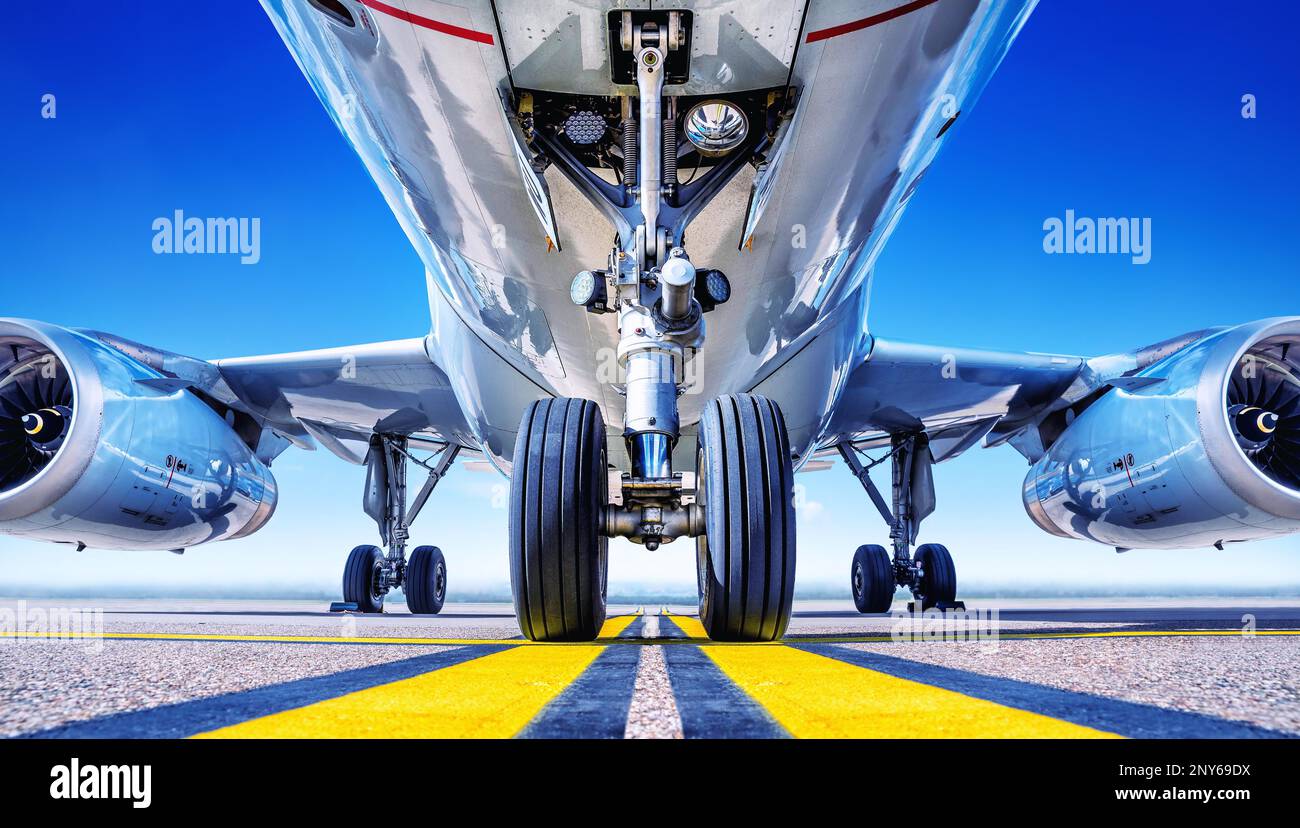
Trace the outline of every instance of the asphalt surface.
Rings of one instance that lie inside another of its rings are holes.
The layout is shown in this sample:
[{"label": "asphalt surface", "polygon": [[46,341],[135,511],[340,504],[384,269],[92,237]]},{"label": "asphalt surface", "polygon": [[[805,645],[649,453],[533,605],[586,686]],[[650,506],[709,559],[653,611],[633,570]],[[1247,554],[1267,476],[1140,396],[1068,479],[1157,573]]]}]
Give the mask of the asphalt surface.
[{"label": "asphalt surface", "polygon": [[0,601],[0,736],[141,738],[394,737],[571,738],[1000,737],[1272,738],[1300,736],[1300,601],[971,601],[969,613],[942,618],[905,615],[861,616],[846,601],[799,602],[786,638],[778,644],[710,643],[690,606],[614,606],[598,642],[547,646],[523,641],[507,604],[449,604],[439,616],[410,616],[399,603],[382,616],[331,614],[318,602],[210,601]]}]

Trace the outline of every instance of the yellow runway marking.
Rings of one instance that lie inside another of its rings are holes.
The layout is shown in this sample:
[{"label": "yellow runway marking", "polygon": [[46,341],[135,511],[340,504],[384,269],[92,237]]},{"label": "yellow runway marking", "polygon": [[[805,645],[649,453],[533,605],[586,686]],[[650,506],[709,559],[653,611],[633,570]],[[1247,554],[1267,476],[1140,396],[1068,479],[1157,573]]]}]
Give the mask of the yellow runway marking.
[{"label": "yellow runway marking", "polygon": [[[516,647],[446,668],[205,733],[195,738],[508,738],[515,735],[593,662],[605,648],[601,643],[560,647]],[[636,619],[632,615],[607,620],[601,631],[602,638],[615,637]]]},{"label": "yellow runway marking", "polygon": [[616,638],[629,626],[633,623],[640,614],[639,612],[636,616],[620,616],[607,619],[602,626],[598,636],[598,640]]},{"label": "yellow runway marking", "polygon": [[1120,738],[1113,734],[881,673],[788,647],[743,647],[703,646],[704,651],[728,677],[749,694],[796,738]]},{"label": "yellow runway marking", "polygon": [[678,615],[670,615],[666,617],[674,624],[690,639],[700,639],[707,640],[708,636],[701,622],[696,618],[688,616]]}]

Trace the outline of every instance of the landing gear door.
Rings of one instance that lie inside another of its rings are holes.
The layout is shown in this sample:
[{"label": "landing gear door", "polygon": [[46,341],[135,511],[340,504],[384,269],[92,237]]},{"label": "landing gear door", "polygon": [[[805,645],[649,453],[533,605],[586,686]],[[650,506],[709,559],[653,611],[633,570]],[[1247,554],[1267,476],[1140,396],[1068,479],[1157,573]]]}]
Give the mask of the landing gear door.
[{"label": "landing gear door", "polygon": [[767,157],[759,164],[754,177],[742,232],[738,244],[738,249],[743,250],[757,230],[759,222],[771,199],[778,182],[784,160],[790,149],[792,132],[797,115],[797,109],[795,115],[783,121],[773,141],[773,148],[767,153]]},{"label": "landing gear door", "polygon": [[518,123],[509,113],[507,108],[504,114],[513,140],[512,144],[521,178],[525,185],[531,205],[544,233],[549,248],[553,247],[558,251],[562,248],[548,187],[542,175],[534,166],[534,155],[528,147],[526,139]]},{"label": "landing gear door", "polygon": [[912,498],[912,533],[911,542],[915,542],[921,521],[934,512],[936,507],[936,495],[932,468],[933,458],[928,444],[920,443],[914,453],[912,460],[913,465],[911,474]]},{"label": "landing gear door", "polygon": [[382,447],[376,443],[372,443],[366,462],[367,469],[365,487],[363,493],[363,511],[382,527],[386,524],[388,503],[387,498],[387,465]]}]

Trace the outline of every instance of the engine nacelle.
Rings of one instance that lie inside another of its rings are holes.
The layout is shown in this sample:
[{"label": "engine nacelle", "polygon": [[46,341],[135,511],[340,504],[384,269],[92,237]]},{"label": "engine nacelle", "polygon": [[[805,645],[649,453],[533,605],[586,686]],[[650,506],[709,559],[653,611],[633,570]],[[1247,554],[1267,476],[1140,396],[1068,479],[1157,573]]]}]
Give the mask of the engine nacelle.
[{"label": "engine nacelle", "polygon": [[36,539],[118,549],[178,549],[210,541],[248,536],[266,523],[274,511],[278,491],[270,471],[212,407],[152,369],[89,336],[56,326],[27,320],[0,319],[0,532]]},{"label": "engine nacelle", "polygon": [[1155,382],[1143,387],[1113,388],[1081,412],[1029,471],[1022,493],[1028,513],[1041,528],[1055,535],[1091,540],[1123,548],[1186,548],[1280,536],[1300,530],[1300,318],[1274,318],[1214,333],[1137,373]]}]

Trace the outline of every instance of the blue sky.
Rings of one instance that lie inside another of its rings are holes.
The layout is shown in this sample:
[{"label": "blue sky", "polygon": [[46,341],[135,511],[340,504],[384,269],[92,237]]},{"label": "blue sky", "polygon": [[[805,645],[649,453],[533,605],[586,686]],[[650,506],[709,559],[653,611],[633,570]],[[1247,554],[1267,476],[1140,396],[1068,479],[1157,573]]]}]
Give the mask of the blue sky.
[{"label": "blue sky", "polygon": [[[959,345],[1087,354],[1124,350],[1200,327],[1300,311],[1295,250],[1300,178],[1294,158],[1300,76],[1293,57],[1297,14],[1290,3],[1049,3],[1037,9],[976,108],[964,113],[878,264],[871,325],[882,336]],[[0,53],[0,152],[0,314],[92,327],[208,359],[423,335],[428,327],[421,265],[365,172],[320,106],[257,3],[20,4],[9,10],[10,43]],[[1129,552],[1045,536],[1028,521],[1018,499],[1026,462],[1011,449],[975,451],[937,470],[940,510],[925,524],[921,539],[948,543],[967,588],[1195,589],[1278,585],[1292,595],[1300,585],[1300,537],[1219,551]],[[292,452],[274,464],[283,499],[271,525],[248,540],[202,547],[185,554],[83,552],[0,537],[0,593],[134,585],[160,592],[263,587],[272,592],[331,592],[350,546],[373,541],[374,528],[358,509],[363,472],[322,453]],[[445,482],[416,527],[415,540],[440,544],[450,560],[452,592],[501,591],[506,583],[504,479],[458,470]],[[801,476],[799,588],[847,591],[848,560],[855,546],[886,537],[849,472],[838,468]],[[1042,252],[1043,221],[1068,209],[1087,216],[1140,216],[1152,219],[1152,262],[1137,267],[1121,256],[1048,256]],[[153,255],[151,222],[179,208],[198,216],[260,216],[262,260],[242,267],[236,257]],[[692,545],[681,542],[652,553],[619,542],[612,547],[611,591],[690,589]],[[41,95],[56,95],[57,118],[41,119]],[[1241,96],[1257,97],[1258,118],[1241,118]]]}]

